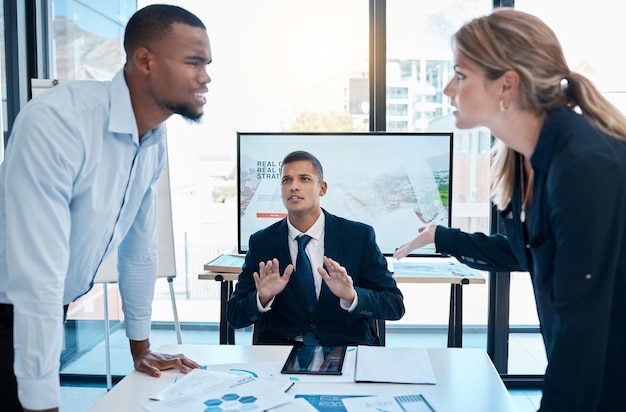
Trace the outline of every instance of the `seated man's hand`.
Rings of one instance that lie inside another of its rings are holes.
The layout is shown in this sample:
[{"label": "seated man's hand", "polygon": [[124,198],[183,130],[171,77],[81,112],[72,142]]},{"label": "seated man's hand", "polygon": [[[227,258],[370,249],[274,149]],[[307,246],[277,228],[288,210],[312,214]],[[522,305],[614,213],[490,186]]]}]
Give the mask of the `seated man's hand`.
[{"label": "seated man's hand", "polygon": [[154,377],[160,377],[162,370],[166,370],[174,368],[178,369],[181,373],[188,373],[191,369],[200,368],[202,367],[182,354],[171,355],[150,351],[149,340],[141,341],[135,341],[131,340],[131,353],[133,357],[134,365],[135,369]]},{"label": "seated man's hand", "polygon": [[330,258],[324,256],[323,260],[324,266],[329,270],[327,271],[322,267],[317,269],[329,288],[334,295],[349,302],[353,302],[356,296],[356,292],[353,286],[353,280],[347,273],[346,269],[337,262]]},{"label": "seated man's hand", "polygon": [[293,265],[289,263],[281,277],[279,270],[280,268],[278,259],[275,258],[266,262],[260,262],[259,267],[259,272],[254,272],[253,276],[259,299],[261,305],[265,307],[268,302],[274,297],[282,292],[286,286],[294,269]]}]

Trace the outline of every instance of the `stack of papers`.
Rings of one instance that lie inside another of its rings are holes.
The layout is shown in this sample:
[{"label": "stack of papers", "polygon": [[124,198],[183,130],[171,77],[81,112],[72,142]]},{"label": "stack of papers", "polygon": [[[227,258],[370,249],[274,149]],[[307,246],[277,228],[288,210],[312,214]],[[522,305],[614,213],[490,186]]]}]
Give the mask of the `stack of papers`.
[{"label": "stack of papers", "polygon": [[161,392],[151,396],[151,399],[161,399],[144,405],[145,409],[149,412],[203,412],[212,406],[227,410],[231,409],[238,410],[244,406],[250,410],[263,411],[293,401],[294,397],[287,394],[274,384],[251,376],[245,376],[198,369],[194,369]]},{"label": "stack of papers", "polygon": [[419,384],[435,384],[436,380],[431,365],[427,350],[422,348],[385,347],[367,346],[359,346],[357,352],[355,379],[356,382],[373,382]]},{"label": "stack of papers", "polygon": [[187,395],[191,395],[208,391],[222,383],[238,378],[239,375],[228,373],[219,372],[202,369],[193,369],[187,374],[178,379],[172,384],[157,393],[150,396],[151,400],[159,401]]}]

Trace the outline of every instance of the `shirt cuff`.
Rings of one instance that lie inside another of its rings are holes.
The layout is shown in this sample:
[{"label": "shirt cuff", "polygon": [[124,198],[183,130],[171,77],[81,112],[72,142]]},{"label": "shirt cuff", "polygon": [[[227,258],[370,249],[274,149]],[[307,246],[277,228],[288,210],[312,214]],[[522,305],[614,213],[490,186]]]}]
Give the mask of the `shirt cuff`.
[{"label": "shirt cuff", "polygon": [[261,313],[265,313],[271,310],[272,305],[275,299],[275,297],[271,298],[270,300],[265,307],[262,306],[258,293],[256,295],[257,308]]},{"label": "shirt cuff", "polygon": [[34,379],[17,379],[18,385],[18,398],[23,408],[34,410],[41,410],[55,408],[60,406],[60,382],[59,373],[57,372],[48,378]]},{"label": "shirt cuff", "polygon": [[345,310],[349,312],[353,312],[355,309],[358,303],[358,293],[355,293],[355,298],[351,305],[348,300],[342,299],[340,299],[340,307]]},{"label": "shirt cuff", "polygon": [[124,321],[125,323],[126,335],[128,339],[139,341],[143,340],[148,339],[150,335],[151,321],[150,319],[144,320],[129,320],[127,317]]}]

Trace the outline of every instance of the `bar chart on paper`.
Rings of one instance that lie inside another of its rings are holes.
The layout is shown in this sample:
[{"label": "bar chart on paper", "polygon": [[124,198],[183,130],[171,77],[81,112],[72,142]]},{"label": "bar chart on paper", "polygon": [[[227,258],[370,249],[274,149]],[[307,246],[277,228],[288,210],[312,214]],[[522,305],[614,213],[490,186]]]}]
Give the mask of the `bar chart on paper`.
[{"label": "bar chart on paper", "polygon": [[366,412],[370,411],[375,412],[381,411],[392,412],[436,412],[422,394],[410,394],[408,395],[370,396],[355,398],[342,399],[347,412]]}]

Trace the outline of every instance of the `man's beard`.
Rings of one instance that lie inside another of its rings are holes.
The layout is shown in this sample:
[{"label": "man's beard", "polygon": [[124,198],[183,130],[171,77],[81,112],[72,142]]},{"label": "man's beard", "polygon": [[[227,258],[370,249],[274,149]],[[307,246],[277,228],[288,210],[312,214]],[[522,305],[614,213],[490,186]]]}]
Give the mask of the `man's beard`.
[{"label": "man's beard", "polygon": [[204,113],[202,112],[194,112],[189,106],[182,104],[176,104],[169,102],[164,102],[163,107],[172,112],[179,115],[188,120],[195,122],[199,122],[202,117]]}]

